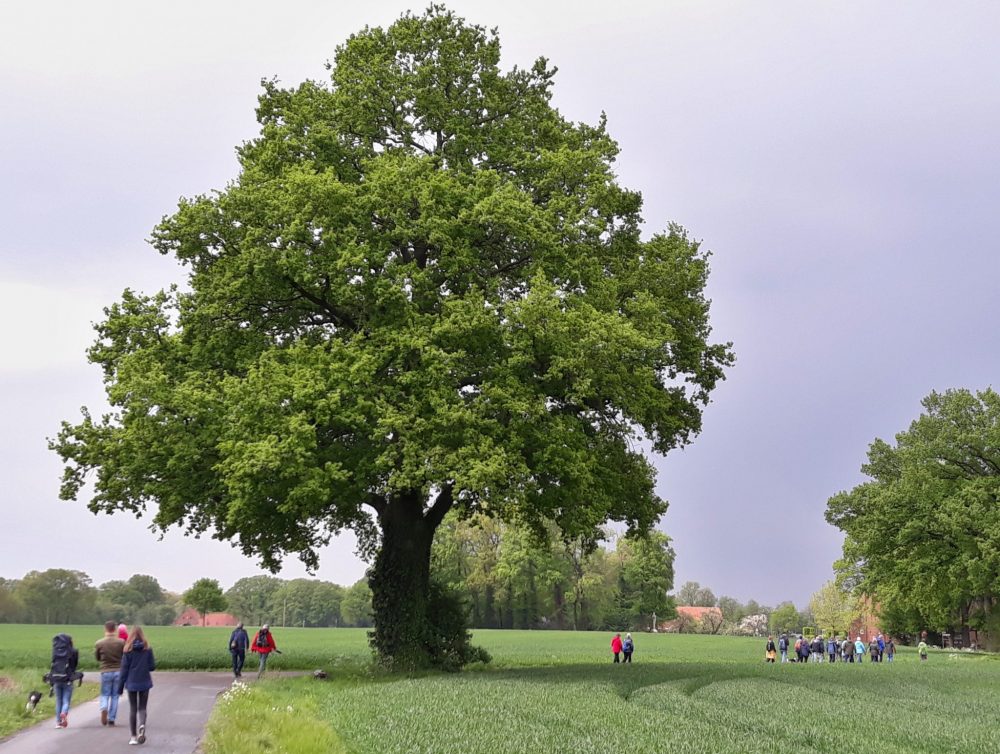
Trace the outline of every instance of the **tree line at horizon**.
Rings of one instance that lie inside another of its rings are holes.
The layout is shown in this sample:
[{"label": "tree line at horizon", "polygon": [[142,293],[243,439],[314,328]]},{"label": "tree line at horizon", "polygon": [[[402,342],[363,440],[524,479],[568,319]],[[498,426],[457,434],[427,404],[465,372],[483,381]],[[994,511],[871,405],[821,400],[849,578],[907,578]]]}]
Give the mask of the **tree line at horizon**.
[{"label": "tree line at horizon", "polygon": [[195,608],[203,617],[206,612],[226,610],[249,625],[271,622],[276,625],[319,627],[369,627],[371,623],[371,593],[365,578],[348,587],[321,580],[302,578],[286,580],[266,575],[241,578],[224,592],[216,579],[198,579],[188,590],[180,594],[163,589],[155,577],[137,573],[125,580],[110,580],[95,587],[86,572],[66,568],[29,572],[19,579],[0,578],[0,623],[71,624],[102,623],[108,620],[146,625],[171,625],[187,607]]}]

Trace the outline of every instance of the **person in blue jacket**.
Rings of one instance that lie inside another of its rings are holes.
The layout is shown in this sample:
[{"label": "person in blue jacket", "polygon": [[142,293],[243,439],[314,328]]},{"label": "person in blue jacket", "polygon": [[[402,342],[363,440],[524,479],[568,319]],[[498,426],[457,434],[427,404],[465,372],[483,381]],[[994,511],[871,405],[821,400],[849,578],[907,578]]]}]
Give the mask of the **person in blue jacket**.
[{"label": "person in blue jacket", "polygon": [[124,690],[128,691],[130,710],[130,745],[143,744],[146,740],[147,705],[149,692],[153,685],[151,674],[155,669],[154,655],[141,627],[134,626],[124,647],[118,685],[118,695],[122,694]]},{"label": "person in blue jacket", "polygon": [[250,645],[250,640],[242,622],[239,622],[229,638],[229,648],[232,658],[232,667],[235,678],[240,678],[245,661],[246,653]]}]

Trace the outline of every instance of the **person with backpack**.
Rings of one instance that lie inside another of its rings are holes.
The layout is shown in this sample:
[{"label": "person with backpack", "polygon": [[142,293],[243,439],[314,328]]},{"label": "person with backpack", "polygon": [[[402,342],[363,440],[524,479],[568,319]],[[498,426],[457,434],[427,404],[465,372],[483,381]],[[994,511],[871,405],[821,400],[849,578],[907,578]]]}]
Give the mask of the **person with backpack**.
[{"label": "person with backpack", "polygon": [[263,624],[260,629],[255,635],[251,643],[251,651],[259,654],[259,662],[258,679],[263,676],[269,654],[272,652],[281,653],[277,648],[273,636],[270,631],[268,624]]},{"label": "person with backpack", "polygon": [[634,649],[634,642],[631,633],[626,633],[625,639],[622,645],[623,659],[623,663],[632,663],[632,656]]},{"label": "person with backpack", "polygon": [[66,728],[68,724],[68,713],[71,701],[74,681],[82,681],[82,674],[77,671],[79,659],[79,652],[73,645],[72,638],[63,632],[53,637],[50,670],[42,679],[51,685],[50,695],[55,695],[55,715],[57,728]]},{"label": "person with backpack", "polygon": [[810,644],[808,640],[800,636],[798,643],[799,663],[806,663],[809,661],[810,651]]},{"label": "person with backpack", "polygon": [[100,702],[100,717],[102,725],[115,726],[119,697],[117,693],[117,687],[125,642],[118,637],[115,621],[107,621],[104,626],[105,634],[103,638],[95,643],[95,657],[98,662],[101,679]]},{"label": "person with backpack", "polygon": [[838,643],[835,636],[831,636],[827,641],[826,648],[830,663],[836,662]]},{"label": "person with backpack", "polygon": [[243,623],[239,622],[229,638],[229,648],[232,658],[233,673],[235,678],[240,678],[242,674],[242,669],[244,665],[246,652],[250,645],[250,641],[247,633],[244,628]]},{"label": "person with backpack", "polygon": [[146,740],[147,709],[149,692],[153,686],[151,674],[155,669],[155,657],[141,627],[136,625],[132,630],[124,646],[117,691],[119,696],[127,689],[129,701],[130,745],[144,744]]},{"label": "person with backpack", "polygon": [[893,662],[895,653],[895,644],[893,639],[890,635],[886,643],[886,658],[887,662]]},{"label": "person with backpack", "polygon": [[787,634],[783,633],[779,638],[778,647],[781,657],[781,663],[788,663],[788,639]]}]

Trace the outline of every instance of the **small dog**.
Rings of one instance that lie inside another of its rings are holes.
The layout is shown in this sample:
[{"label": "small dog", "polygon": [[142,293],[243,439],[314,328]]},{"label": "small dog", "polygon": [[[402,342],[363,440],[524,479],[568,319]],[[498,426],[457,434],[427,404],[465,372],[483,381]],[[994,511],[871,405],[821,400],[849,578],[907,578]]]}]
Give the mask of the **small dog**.
[{"label": "small dog", "polygon": [[43,695],[40,691],[32,691],[28,696],[28,698],[25,710],[29,714],[34,712]]}]

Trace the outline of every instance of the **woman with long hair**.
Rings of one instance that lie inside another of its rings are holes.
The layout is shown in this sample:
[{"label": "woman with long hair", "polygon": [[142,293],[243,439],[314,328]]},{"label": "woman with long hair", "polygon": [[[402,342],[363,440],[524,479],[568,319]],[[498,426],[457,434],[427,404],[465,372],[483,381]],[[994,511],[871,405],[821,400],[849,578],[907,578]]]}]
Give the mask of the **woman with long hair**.
[{"label": "woman with long hair", "polygon": [[130,724],[130,745],[143,744],[146,740],[146,727],[148,696],[152,685],[151,672],[155,670],[155,661],[153,653],[141,627],[136,625],[132,630],[125,644],[122,659],[118,689],[119,696],[127,689],[130,708],[129,720]]}]

